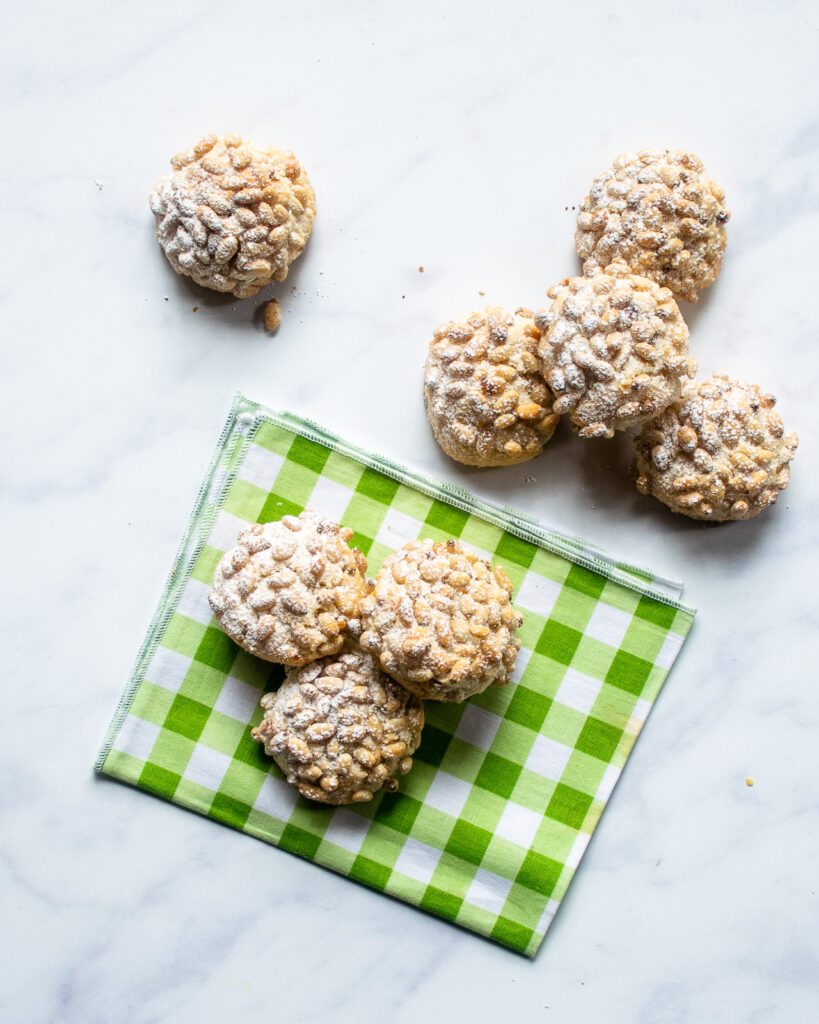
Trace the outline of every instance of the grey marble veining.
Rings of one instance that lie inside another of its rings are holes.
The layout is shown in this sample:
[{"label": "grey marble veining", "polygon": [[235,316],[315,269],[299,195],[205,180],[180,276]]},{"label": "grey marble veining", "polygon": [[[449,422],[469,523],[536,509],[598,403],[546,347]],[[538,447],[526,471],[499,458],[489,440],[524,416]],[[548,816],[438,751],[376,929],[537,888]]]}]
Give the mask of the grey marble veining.
[{"label": "grey marble veining", "polygon": [[[5,1022],[203,1022],[261,1018],[284,1021],[553,1020],[716,1024],[808,1020],[819,999],[817,883],[816,511],[817,371],[816,239],[819,235],[817,3],[562,4],[418,3],[146,3],[114,7],[91,0],[60,6],[36,0],[8,11],[2,36],[2,395],[3,649],[8,660],[0,720],[0,902],[4,939],[0,1015]],[[536,961],[532,962],[281,852],[135,791],[91,777],[90,765],[144,634],[234,389],[320,421],[351,440],[603,544],[617,554],[683,580],[700,615]],[[685,522],[634,490],[629,438],[583,443],[562,426],[542,457],[524,466],[483,472],[451,464],[435,445],[422,409],[420,364],[437,323],[489,303],[537,306],[549,285],[576,271],[573,210],[593,177],[620,151],[645,145],[690,147],[725,187],[732,215],[724,274],[695,307],[683,306],[702,373],[729,371],[776,392],[787,427],[801,433],[791,486],[775,508],[753,522],[719,527]],[[206,293],[174,275],[155,244],[146,194],[171,155],[209,131],[234,131],[292,148],[305,163],[319,196],[315,234],[286,282],[249,301]],[[265,335],[257,309],[275,294],[284,308],[279,333]]]}]

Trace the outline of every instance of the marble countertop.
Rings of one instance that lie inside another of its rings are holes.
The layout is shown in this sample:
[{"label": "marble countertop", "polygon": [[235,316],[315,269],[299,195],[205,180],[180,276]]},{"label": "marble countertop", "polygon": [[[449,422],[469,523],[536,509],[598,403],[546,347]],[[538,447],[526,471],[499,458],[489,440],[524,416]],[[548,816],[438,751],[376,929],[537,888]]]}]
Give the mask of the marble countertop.
[{"label": "marble countertop", "polygon": [[[817,370],[816,239],[819,235],[817,3],[561,4],[491,3],[146,3],[115,6],[84,0],[61,7],[35,0],[8,13],[3,41],[2,393],[3,648],[10,662],[0,715],[0,897],[4,935],[0,1013],[6,1022],[357,1021],[788,1022],[807,1019],[819,995],[817,880],[816,512]],[[91,764],[149,621],[234,390],[315,419],[353,441],[598,542],[619,555],[683,580],[699,616],[541,951],[533,962],[238,833],[91,774]],[[485,303],[539,305],[549,284],[578,271],[573,245],[574,208],[595,176],[620,150],[666,145],[694,150],[725,188],[732,218],[721,280],[685,311],[702,374],[726,370],[776,393],[787,427],[801,433],[792,484],[776,507],[754,521],[714,528],[680,519],[634,490],[629,438],[584,443],[563,427],[542,457],[522,467],[480,472],[450,463],[433,442],[421,401],[421,363],[434,326]],[[213,130],[289,146],[304,161],[319,196],[314,237],[286,282],[249,301],[206,293],[174,275],[156,245],[146,195],[171,155]],[[275,337],[261,329],[261,301],[277,295],[284,319]]]}]

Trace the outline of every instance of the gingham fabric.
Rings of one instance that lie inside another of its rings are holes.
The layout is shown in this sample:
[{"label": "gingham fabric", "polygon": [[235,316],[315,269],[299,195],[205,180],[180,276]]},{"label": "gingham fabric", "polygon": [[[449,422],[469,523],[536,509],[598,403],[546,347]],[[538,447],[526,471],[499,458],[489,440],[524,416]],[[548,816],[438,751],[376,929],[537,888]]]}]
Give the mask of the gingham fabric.
[{"label": "gingham fabric", "polygon": [[[377,456],[368,455],[289,415],[277,416],[240,396],[231,413],[148,635],[97,762],[97,770],[220,821],[532,956],[542,940],[694,616],[692,610],[679,604],[651,574],[621,565],[510,511],[480,504],[463,491],[419,478]],[[283,679],[283,669],[243,653],[220,629],[207,603],[215,565],[246,524],[280,519],[310,507],[352,528],[373,576],[387,555],[413,538],[458,538],[504,568],[515,586],[515,604],[525,617],[513,680],[461,704],[425,703],[426,727],[411,771],[395,794],[380,793],[370,804],[336,808],[314,804],[297,795],[249,732],[261,720],[260,697]]]}]

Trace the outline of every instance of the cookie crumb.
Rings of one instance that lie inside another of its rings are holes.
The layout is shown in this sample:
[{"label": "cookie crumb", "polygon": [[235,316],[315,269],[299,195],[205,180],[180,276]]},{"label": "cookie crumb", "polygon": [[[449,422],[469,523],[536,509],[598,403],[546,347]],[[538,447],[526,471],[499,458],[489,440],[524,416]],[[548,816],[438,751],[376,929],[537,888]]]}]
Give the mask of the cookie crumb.
[{"label": "cookie crumb", "polygon": [[421,273],[424,273],[424,268],[423,266],[419,266],[418,270],[420,274]]},{"label": "cookie crumb", "polygon": [[480,296],[484,296],[486,294],[484,289],[479,289],[478,293]]},{"label": "cookie crumb", "polygon": [[754,778],[750,777],[745,778],[746,786],[751,787],[754,785]]},{"label": "cookie crumb", "polygon": [[194,306],[192,309],[192,312],[195,313],[197,312],[199,307],[198,306]]},{"label": "cookie crumb", "polygon": [[274,299],[267,302],[264,306],[264,311],[263,316],[265,329],[271,332],[276,331],[281,322],[281,308],[279,302]]}]

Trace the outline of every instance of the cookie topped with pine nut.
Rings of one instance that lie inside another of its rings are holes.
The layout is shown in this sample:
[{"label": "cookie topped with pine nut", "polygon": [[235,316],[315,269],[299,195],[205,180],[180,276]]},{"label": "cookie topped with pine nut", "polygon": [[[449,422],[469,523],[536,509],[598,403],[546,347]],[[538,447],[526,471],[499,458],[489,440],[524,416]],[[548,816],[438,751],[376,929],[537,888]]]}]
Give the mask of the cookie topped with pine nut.
[{"label": "cookie topped with pine nut", "polygon": [[455,539],[443,543],[425,539],[413,541],[386,558],[376,578],[373,592],[362,601],[360,646],[377,656],[383,669],[408,689],[423,699],[460,702],[492,685],[503,685],[508,681],[521,643],[514,635],[523,618],[511,605],[512,585],[505,571],[476,555]]},{"label": "cookie topped with pine nut", "polygon": [[613,437],[614,431],[639,426],[657,414],[681,394],[686,379],[694,375],[697,363],[689,357],[689,332],[671,292],[644,277],[633,274],[623,262],[616,262],[603,270],[589,266],[583,276],[567,279],[547,292],[552,305],[535,315],[536,322],[543,333],[538,348],[545,378],[556,396],[554,407],[557,414],[569,413],[571,425],[582,437]]},{"label": "cookie topped with pine nut", "polygon": [[315,217],[315,194],[306,173],[292,152],[272,146],[259,146],[236,135],[208,135],[192,148],[171,158],[172,170],[155,184],[149,203],[155,217],[157,240],[175,271],[194,280],[199,285],[240,298],[252,296],[272,281],[284,281],[291,263],[301,254],[311,233]]},{"label": "cookie topped with pine nut", "polygon": [[750,519],[774,503],[790,481],[789,464],[798,446],[797,433],[785,433],[782,419],[774,409],[776,399],[753,385],[745,384],[722,374],[691,384],[684,395],[646,425],[635,440],[639,477],[636,484],[641,493],[653,495],[674,511],[698,520],[724,521]]},{"label": "cookie topped with pine nut", "polygon": [[447,322],[436,330],[430,345],[425,367],[424,390],[427,414],[436,438],[447,455],[463,464],[487,467],[521,463],[539,454],[552,435],[558,420],[552,406],[552,395],[540,375],[536,351],[540,333],[530,311],[522,308],[510,315],[499,307],[488,307],[483,313],[474,312],[462,320]]},{"label": "cookie topped with pine nut", "polygon": [[286,515],[280,521],[254,525],[240,532],[237,546],[225,553],[216,568],[209,602],[222,628],[241,648],[263,659],[296,667],[341,650],[346,633],[357,625],[361,601],[371,588],[365,576],[367,564],[363,553],[347,546],[353,532],[307,509],[298,516]]},{"label": "cookie topped with pine nut", "polygon": [[348,640],[340,653],[288,671],[279,691],[263,696],[264,720],[250,733],[276,762],[290,784],[308,799],[331,804],[368,802],[379,789],[394,791],[399,787],[395,776],[406,774],[412,766],[412,754],[419,746],[424,719],[422,702],[387,676],[373,657]]},{"label": "cookie topped with pine nut", "polygon": [[581,205],[577,219],[576,250],[581,259],[604,266],[618,259],[626,262],[634,272],[670,289],[678,297],[695,303],[699,291],[711,285],[719,275],[726,245],[726,223],[731,215],[725,206],[723,189],[708,176],[700,159],[693,154],[675,150],[647,149],[634,153],[625,153],[615,159],[612,166],[596,178]]}]

